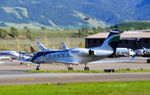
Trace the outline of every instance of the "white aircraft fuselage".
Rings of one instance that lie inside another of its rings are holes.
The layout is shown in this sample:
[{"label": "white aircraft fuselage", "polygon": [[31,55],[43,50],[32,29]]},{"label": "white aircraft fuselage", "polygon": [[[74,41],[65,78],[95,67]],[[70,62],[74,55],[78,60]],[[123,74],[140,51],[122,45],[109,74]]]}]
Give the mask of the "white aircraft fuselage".
[{"label": "white aircraft fuselage", "polygon": [[[88,62],[95,61],[101,59],[102,59],[113,54],[113,51],[105,50],[97,50],[93,49],[79,48],[70,48],[72,49],[64,50],[48,51],[47,52],[45,51],[38,52],[36,55],[38,56],[34,56],[32,59],[33,62],[36,63],[50,63],[54,62],[70,64],[72,63],[73,64],[79,64],[84,63],[84,64]],[[90,54],[90,51],[94,53],[92,54]]]}]

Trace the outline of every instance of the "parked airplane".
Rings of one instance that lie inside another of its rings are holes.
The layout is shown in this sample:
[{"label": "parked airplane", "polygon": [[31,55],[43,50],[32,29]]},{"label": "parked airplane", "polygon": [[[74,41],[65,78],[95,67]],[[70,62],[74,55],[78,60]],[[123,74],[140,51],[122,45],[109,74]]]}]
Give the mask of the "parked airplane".
[{"label": "parked airplane", "polygon": [[[117,48],[116,51],[116,56],[134,56],[135,54],[133,50],[129,48]],[[41,51],[47,50],[51,50],[53,49],[49,49],[45,48],[45,47],[42,43],[38,41],[37,44],[39,47]],[[69,49],[64,41],[62,44],[64,50],[65,50]]]},{"label": "parked airplane", "polygon": [[135,53],[132,49],[128,48],[117,48],[116,52],[116,56],[134,56],[135,54]]},{"label": "parked airplane", "polygon": [[150,57],[149,59],[150,55],[150,49],[148,49],[142,46],[142,44],[140,40],[141,40],[141,38],[137,38],[139,39],[136,39],[136,43],[139,49],[138,49],[134,51],[136,54],[136,55],[145,57],[142,59],[147,59],[147,63],[150,63]]},{"label": "parked airplane", "polygon": [[140,38],[138,38],[137,40],[136,38],[136,43],[139,49],[135,50],[134,52],[138,55],[146,57],[150,57],[150,49],[148,49],[142,46],[142,44],[140,40]]},{"label": "parked airplane", "polygon": [[4,57],[4,59],[8,58],[13,59],[18,59],[19,57],[19,53],[16,51],[0,51],[0,58],[3,59]]},{"label": "parked airplane", "polygon": [[[16,62],[20,62],[20,64],[23,63],[19,60],[22,59],[22,57],[28,59],[26,58],[30,58],[29,54],[28,56],[26,52],[18,51],[20,52],[16,51],[0,51],[0,63],[6,63],[4,62],[9,60],[10,62],[10,60]],[[29,62],[22,62],[24,63],[28,65],[29,65]]]},{"label": "parked airplane", "polygon": [[123,31],[113,30],[115,31],[111,31],[108,36],[105,40],[103,44],[100,46],[93,48],[71,48],[69,49],[67,48],[63,50],[56,50],[50,51],[52,50],[46,51],[42,51],[34,53],[36,54],[29,60],[32,62],[37,64],[36,70],[39,70],[40,66],[40,64],[45,63],[49,64],[50,63],[54,62],[67,64],[68,70],[73,70],[72,64],[85,64],[84,70],[89,70],[88,63],[89,62],[96,61],[100,59],[103,59],[114,54],[115,54],[117,46],[118,43],[120,39],[120,35],[122,32]]},{"label": "parked airplane", "polygon": [[11,57],[9,56],[0,56],[0,61],[11,60]]}]

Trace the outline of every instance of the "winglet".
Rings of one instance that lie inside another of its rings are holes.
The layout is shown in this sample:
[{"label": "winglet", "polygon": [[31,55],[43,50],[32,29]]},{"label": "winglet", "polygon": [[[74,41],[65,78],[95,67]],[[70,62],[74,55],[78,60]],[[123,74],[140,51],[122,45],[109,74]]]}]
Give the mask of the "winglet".
[{"label": "winglet", "polygon": [[63,42],[63,49],[65,50],[69,49],[68,48],[65,42]]},{"label": "winglet", "polygon": [[43,44],[38,41],[37,44],[39,47],[41,51],[46,50],[46,48]]}]

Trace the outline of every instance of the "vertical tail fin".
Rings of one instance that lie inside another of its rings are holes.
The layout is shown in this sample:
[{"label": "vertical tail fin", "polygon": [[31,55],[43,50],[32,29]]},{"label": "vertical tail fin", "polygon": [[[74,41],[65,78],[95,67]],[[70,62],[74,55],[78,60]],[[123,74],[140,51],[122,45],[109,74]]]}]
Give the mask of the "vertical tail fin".
[{"label": "vertical tail fin", "polygon": [[138,49],[142,49],[143,54],[146,55],[147,53],[147,49],[146,48],[142,46],[142,44],[140,40],[141,40],[141,38],[137,38],[136,40],[136,44],[138,47]]},{"label": "vertical tail fin", "polygon": [[35,50],[31,45],[30,47],[31,53],[34,53],[35,51]]},{"label": "vertical tail fin", "polygon": [[114,30],[112,31],[110,31],[109,35],[107,37],[104,42],[100,47],[102,49],[108,50],[112,50],[114,55],[116,53],[116,49],[120,40],[120,35],[122,32],[123,31]]},{"label": "vertical tail fin", "polygon": [[141,41],[141,38],[137,38],[136,40],[136,44],[138,47],[138,49],[143,49],[144,47],[142,45],[140,39]]},{"label": "vertical tail fin", "polygon": [[37,44],[39,47],[41,51],[46,50],[46,48],[43,44],[38,41]]}]

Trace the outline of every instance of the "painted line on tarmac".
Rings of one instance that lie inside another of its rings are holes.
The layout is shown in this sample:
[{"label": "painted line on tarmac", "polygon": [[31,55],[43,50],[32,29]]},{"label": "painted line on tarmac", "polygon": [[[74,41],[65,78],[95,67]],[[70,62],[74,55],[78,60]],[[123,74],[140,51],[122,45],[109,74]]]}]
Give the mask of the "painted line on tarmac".
[{"label": "painted line on tarmac", "polygon": [[23,80],[21,81],[30,80],[35,80],[35,78],[20,78],[17,80]]},{"label": "painted line on tarmac", "polygon": [[74,77],[57,77],[57,79],[72,79]]}]

